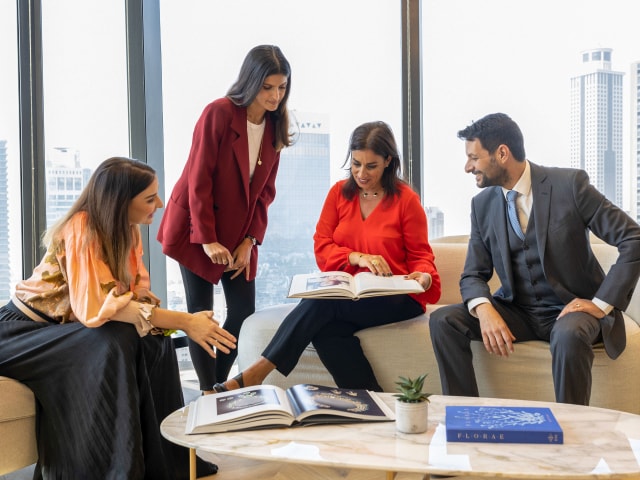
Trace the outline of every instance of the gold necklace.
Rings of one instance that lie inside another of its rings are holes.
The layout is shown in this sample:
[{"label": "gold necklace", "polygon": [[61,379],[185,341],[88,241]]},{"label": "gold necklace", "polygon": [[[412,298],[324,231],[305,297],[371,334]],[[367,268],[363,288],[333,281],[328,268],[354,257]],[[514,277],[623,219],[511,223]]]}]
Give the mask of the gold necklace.
[{"label": "gold necklace", "polygon": [[[263,143],[264,141],[264,137],[266,126],[265,124],[265,129],[262,129],[262,131],[258,131],[259,134],[261,134],[259,149],[257,159],[257,165],[262,165],[261,156]],[[252,128],[249,128],[249,133],[251,136],[253,141],[255,140],[256,132],[256,130]]]}]

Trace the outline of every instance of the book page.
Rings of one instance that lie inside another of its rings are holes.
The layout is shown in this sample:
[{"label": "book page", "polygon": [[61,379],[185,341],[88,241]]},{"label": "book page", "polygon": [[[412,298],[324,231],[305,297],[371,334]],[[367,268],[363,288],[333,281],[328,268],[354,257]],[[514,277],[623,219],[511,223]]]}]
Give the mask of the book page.
[{"label": "book page", "polygon": [[[187,422],[186,433],[199,433],[230,430],[229,425],[243,425],[243,428],[249,428],[256,418],[265,418],[277,425],[290,424],[293,419],[293,413],[285,392],[280,387],[269,385],[259,385],[234,390],[218,394],[198,397],[190,406]],[[264,425],[263,420],[255,425]],[[288,417],[287,421],[282,421],[282,417]]]},{"label": "book page", "polygon": [[312,423],[317,419],[317,423],[331,423],[331,417],[335,417],[333,422],[360,421],[392,421],[395,417],[393,413],[384,402],[379,399],[375,393],[362,389],[346,389],[318,385],[300,384],[290,388],[287,391],[296,420]]},{"label": "book page", "polygon": [[353,277],[349,274],[345,272],[335,271],[319,272],[315,273],[294,275],[288,296],[294,298],[299,296],[310,297],[321,297],[325,296],[344,297],[348,298],[353,296]]},{"label": "book page", "polygon": [[378,276],[370,272],[361,272],[355,275],[355,290],[358,296],[364,296],[387,295],[407,293],[420,293],[424,291],[421,285],[415,280],[407,280],[404,275],[396,275],[389,277]]}]

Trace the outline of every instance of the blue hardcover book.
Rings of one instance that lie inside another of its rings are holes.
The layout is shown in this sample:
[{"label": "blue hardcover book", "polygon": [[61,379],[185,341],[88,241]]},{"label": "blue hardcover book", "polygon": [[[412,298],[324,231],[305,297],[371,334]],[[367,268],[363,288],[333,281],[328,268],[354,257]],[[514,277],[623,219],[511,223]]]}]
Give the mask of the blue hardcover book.
[{"label": "blue hardcover book", "polygon": [[446,406],[446,428],[447,442],[479,442],[563,444],[563,431],[549,408],[539,407],[516,407],[504,406],[500,407],[480,406]]}]

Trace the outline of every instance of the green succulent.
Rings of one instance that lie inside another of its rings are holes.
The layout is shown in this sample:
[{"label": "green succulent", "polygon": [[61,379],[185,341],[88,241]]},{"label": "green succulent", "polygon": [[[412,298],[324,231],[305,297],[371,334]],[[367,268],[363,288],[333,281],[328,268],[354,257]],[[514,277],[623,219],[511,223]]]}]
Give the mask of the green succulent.
[{"label": "green succulent", "polygon": [[422,392],[425,379],[428,374],[424,374],[414,379],[399,376],[399,381],[396,381],[397,389],[400,393],[394,395],[399,401],[409,403],[416,403],[424,401],[429,402],[429,394]]}]

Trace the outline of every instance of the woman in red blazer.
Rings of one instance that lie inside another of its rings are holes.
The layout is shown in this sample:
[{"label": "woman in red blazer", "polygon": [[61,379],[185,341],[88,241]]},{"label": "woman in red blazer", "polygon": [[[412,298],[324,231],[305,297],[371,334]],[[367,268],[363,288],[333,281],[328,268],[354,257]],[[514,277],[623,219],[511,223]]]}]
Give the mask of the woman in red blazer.
[{"label": "woman in red blazer", "polygon": [[[258,260],[257,247],[263,240],[267,226],[267,211],[275,196],[275,181],[281,149],[291,144],[287,103],[291,86],[291,71],[289,63],[277,46],[263,45],[252,48],[244,60],[238,78],[225,96],[206,106],[194,129],[191,150],[183,171],[168,200],[158,234],[164,253],[180,264],[189,312],[213,309],[213,285],[221,280],[227,305],[225,329],[237,337],[244,319],[255,311],[255,280]],[[237,353],[224,354],[220,352],[215,360],[195,342],[189,342],[190,353],[202,390],[210,393],[216,383],[226,380]]]}]

